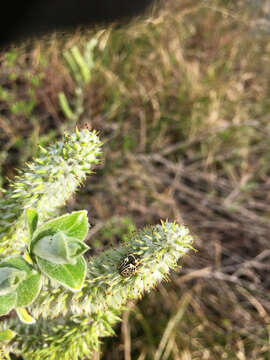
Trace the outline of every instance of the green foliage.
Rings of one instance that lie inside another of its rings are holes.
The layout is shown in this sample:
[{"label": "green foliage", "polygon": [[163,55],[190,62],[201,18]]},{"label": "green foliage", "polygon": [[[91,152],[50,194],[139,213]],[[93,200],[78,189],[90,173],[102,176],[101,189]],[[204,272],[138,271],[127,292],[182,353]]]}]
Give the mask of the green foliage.
[{"label": "green foliage", "polygon": [[[166,223],[153,227],[146,228],[130,238],[129,242],[125,243],[122,247],[108,250],[93,258],[88,265],[88,272],[83,287],[79,293],[74,294],[59,288],[51,287],[51,284],[45,285],[42,292],[37,300],[31,308],[31,313],[37,318],[41,315],[47,318],[52,318],[62,315],[66,315],[70,312],[77,315],[90,314],[101,310],[105,310],[108,306],[119,307],[125,303],[128,298],[136,298],[141,296],[143,292],[150,290],[159,281],[166,277],[169,270],[177,268],[177,260],[191,248],[192,237],[186,227],[170,223]],[[117,267],[121,259],[128,253],[132,253],[139,256],[139,265],[136,274],[130,278],[124,279],[119,275]]]},{"label": "green foliage", "polygon": [[10,107],[11,112],[17,115],[24,115],[29,117],[31,114],[36,104],[35,98],[32,96],[28,101],[24,100],[21,100],[12,104]]},{"label": "green foliage", "polygon": [[26,124],[35,121],[35,114],[39,99],[39,93],[42,83],[43,74],[34,70],[30,71],[29,69],[21,69],[22,60],[24,57],[20,48],[14,48],[4,53],[1,59],[1,68],[4,69],[5,74],[3,82],[0,86],[0,90],[1,110],[3,110],[3,120],[5,124],[4,128],[7,129],[12,122],[14,133],[16,133],[16,125],[24,120]]},{"label": "green foliage", "polygon": [[16,292],[12,292],[12,293],[4,295],[5,296],[0,296],[0,312],[1,316],[9,313],[16,305],[17,295],[16,297]]},{"label": "green foliage", "polygon": [[62,216],[48,222],[37,228],[38,218],[37,212],[33,209],[29,209],[26,211],[29,233],[29,252],[24,254],[35,267],[26,262],[21,256],[14,256],[6,259],[0,262],[0,316],[9,313],[10,310],[15,307],[18,315],[21,320],[26,323],[33,323],[34,319],[27,312],[24,308],[34,301],[38,295],[41,288],[41,276],[40,272],[48,276],[51,280],[56,281],[73,291],[78,291],[82,286],[86,273],[86,263],[82,255],[89,247],[83,243],[83,241],[88,231],[88,223],[86,211],[80,211]]},{"label": "green foliage", "polygon": [[76,45],[72,47],[68,52],[68,50],[64,51],[63,55],[68,65],[73,77],[76,79],[78,85],[81,86],[89,83],[91,79],[91,72],[94,67],[95,63],[94,61],[93,52],[97,44],[97,40],[94,38],[84,44],[84,50],[83,54]]},{"label": "green foliage", "polygon": [[28,225],[28,230],[29,238],[32,239],[34,231],[35,231],[38,223],[38,215],[36,210],[34,209],[27,209],[25,212],[26,216],[26,220]]},{"label": "green foliage", "polygon": [[0,262],[0,315],[4,315],[8,313],[12,308],[17,307],[24,307],[30,305],[30,303],[34,301],[38,295],[41,287],[41,277],[39,272],[38,272],[29,264],[21,257],[17,256],[13,256],[4,260]]},{"label": "green foliage", "polygon": [[35,231],[31,240],[30,247],[30,255],[37,263],[40,270],[50,278],[59,282],[68,288],[75,291],[79,290],[82,286],[86,273],[86,264],[82,256],[89,248],[83,241],[88,231],[88,223],[86,211],[79,211],[71,214],[67,214],[50,221],[44,224]]},{"label": "green foliage", "polygon": [[62,233],[65,236],[83,241],[87,234],[89,225],[88,223],[86,211],[78,211],[71,214],[66,214],[55,219],[49,221],[44,224],[37,229],[34,234],[33,238],[31,242],[31,248],[37,242],[41,239],[48,235],[53,235],[58,233]]},{"label": "green foliage", "polygon": [[[64,114],[67,118],[71,120],[76,121],[78,118],[77,114],[74,113],[71,109],[65,94],[64,92],[60,92],[58,95],[59,103],[61,109]],[[80,115],[79,113],[78,115]]]},{"label": "green foliage", "polygon": [[116,322],[120,321],[120,312],[116,309],[110,309],[105,312],[100,312],[89,317],[83,317],[79,319],[72,319],[44,320],[41,319],[27,329],[21,323],[17,323],[13,320],[10,320],[9,325],[16,328],[17,335],[8,346],[4,344],[4,349],[8,349],[17,354],[23,354],[27,360],[43,360],[72,359],[76,360],[80,354],[80,358],[89,358],[92,354],[94,350],[99,350],[100,344],[98,334],[103,337],[115,335],[113,328]]},{"label": "green foliage", "polygon": [[25,308],[21,307],[17,307],[16,310],[19,320],[25,324],[33,324],[37,321],[30,315],[29,314]]},{"label": "green foliage", "polygon": [[83,111],[83,107],[84,95],[83,88],[90,83],[92,74],[95,64],[93,54],[93,52],[97,44],[97,40],[94,38],[84,44],[84,53],[76,46],[72,46],[70,50],[66,50],[63,52],[63,56],[67,64],[70,71],[71,75],[74,79],[77,85],[71,103],[68,100],[66,94],[62,91],[58,93],[58,98],[60,107],[64,115],[70,120],[74,123],[79,120],[81,115]]},{"label": "green foliage", "polygon": [[15,334],[14,333],[14,332],[8,329],[1,331],[0,334],[0,342],[9,341],[13,338]]},{"label": "green foliage", "polygon": [[25,308],[21,307],[17,307],[16,310],[17,315],[21,322],[27,324],[34,324],[36,321],[27,311]]},{"label": "green foliage", "polygon": [[39,269],[51,279],[58,281],[62,285],[73,291],[77,291],[81,289],[83,282],[85,278],[87,266],[83,257],[79,257],[74,264],[69,264],[59,265],[54,263],[50,261],[45,260],[39,257],[36,258]]},{"label": "green foliage", "polygon": [[14,97],[13,97],[12,93],[0,86],[0,100],[3,101],[11,101],[9,102],[13,101]]},{"label": "green foliage", "polygon": [[6,52],[5,55],[5,59],[9,67],[10,65],[10,67],[14,66],[15,63],[17,59],[18,55],[17,51],[15,50],[17,49],[13,49],[11,50]]},{"label": "green foliage", "polygon": [[15,290],[21,282],[25,279],[26,275],[25,271],[18,270],[14,268],[8,267],[4,267],[4,265],[1,269],[0,276],[0,295],[5,295],[10,293],[11,292],[15,291]]},{"label": "green foliage", "polygon": [[[170,269],[177,269],[177,260],[191,248],[192,237],[186,227],[167,222],[153,227],[148,227],[136,234],[131,232],[135,228],[128,220],[122,224],[130,232],[121,247],[107,250],[86,263],[82,255],[89,248],[83,242],[88,232],[88,221],[86,211],[79,211],[64,215],[45,222],[45,218],[52,217],[57,206],[61,205],[76,189],[80,183],[90,171],[90,165],[98,162],[97,158],[100,154],[100,143],[95,133],[85,130],[66,137],[47,150],[41,147],[41,155],[26,167],[11,185],[0,205],[4,219],[12,220],[2,224],[2,232],[6,241],[2,243],[2,251],[14,253],[23,251],[28,263],[21,256],[15,256],[4,259],[0,264],[0,315],[8,314],[11,309],[16,308],[18,317],[9,319],[1,323],[1,333],[4,340],[6,356],[11,352],[22,355],[29,359],[55,359],[60,356],[67,358],[78,359],[85,355],[90,356],[91,352],[99,348],[100,338],[114,334],[112,326],[118,321],[120,312],[129,298],[137,298],[167,277]],[[119,272],[119,264],[129,252],[137,258],[137,267],[132,275],[124,278]],[[41,291],[41,274],[43,274],[43,286]],[[17,335],[12,337],[8,331],[13,331]],[[29,336],[29,325],[33,336]],[[18,233],[22,241],[18,242]],[[40,341],[43,345],[40,350]]]},{"label": "green foliage", "polygon": [[[141,297],[145,291],[149,291],[159,282],[167,278],[170,269],[178,269],[177,261],[192,248],[191,243],[193,239],[186,227],[166,222],[159,225],[145,228],[132,236],[127,244],[115,249],[107,250],[91,260],[88,264],[88,273],[82,288],[78,293],[72,293],[67,290],[65,291],[51,283],[47,282],[35,304],[29,307],[30,313],[39,319],[36,324],[31,327],[31,334],[14,319],[8,320],[5,325],[12,330],[16,331],[17,335],[9,344],[10,348],[17,354],[24,354],[25,358],[48,359],[55,359],[61,354],[67,358],[72,355],[72,359],[77,359],[83,355],[89,355],[91,351],[99,347],[100,338],[114,334],[112,327],[115,322],[119,320],[119,312],[123,307],[128,299]],[[139,259],[136,273],[128,278],[123,278],[118,271],[119,262],[129,253],[133,253]],[[39,344],[43,344],[42,349]]]},{"label": "green foliage", "polygon": [[39,241],[37,241],[33,247],[33,254],[39,258],[54,262],[56,264],[75,264],[78,257],[87,251],[88,247],[80,241],[74,237],[70,237],[66,236],[64,232],[59,231],[59,232],[42,237]]}]

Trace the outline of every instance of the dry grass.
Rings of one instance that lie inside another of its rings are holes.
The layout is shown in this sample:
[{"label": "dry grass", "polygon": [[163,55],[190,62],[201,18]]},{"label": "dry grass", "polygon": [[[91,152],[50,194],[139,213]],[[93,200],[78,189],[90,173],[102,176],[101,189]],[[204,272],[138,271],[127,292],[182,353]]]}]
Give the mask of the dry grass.
[{"label": "dry grass", "polygon": [[[187,223],[196,235],[195,246],[199,251],[185,260],[181,271],[172,275],[172,282],[162,286],[125,312],[122,324],[116,331],[120,336],[105,341],[102,359],[205,360],[219,359],[258,360],[270,358],[269,328],[270,290],[269,262],[270,168],[269,84],[270,74],[269,40],[254,31],[257,13],[250,14],[240,1],[218,1],[168,0],[163,8],[151,19],[118,29],[100,30],[71,38],[36,44],[10,67],[4,60],[0,69],[0,82],[20,99],[25,97],[30,86],[29,79],[25,79],[25,68],[41,79],[42,85],[36,89],[36,104],[30,115],[31,124],[24,114],[13,114],[7,101],[1,101],[0,122],[4,173],[12,174],[10,163],[17,165],[32,155],[33,143],[49,141],[48,130],[53,130],[52,137],[58,136],[65,126],[75,126],[65,119],[58,104],[58,92],[64,90],[70,102],[74,96],[75,83],[62,57],[62,50],[79,43],[83,47],[89,37],[98,38],[92,82],[84,87],[81,121],[99,130],[105,142],[103,163],[79,194],[68,205],[69,210],[85,208],[89,211],[90,221],[94,226],[88,240],[97,247],[113,244],[136,223],[138,227],[167,218]],[[12,72],[16,74],[16,81],[9,80]],[[25,139],[27,146],[17,145]]]}]

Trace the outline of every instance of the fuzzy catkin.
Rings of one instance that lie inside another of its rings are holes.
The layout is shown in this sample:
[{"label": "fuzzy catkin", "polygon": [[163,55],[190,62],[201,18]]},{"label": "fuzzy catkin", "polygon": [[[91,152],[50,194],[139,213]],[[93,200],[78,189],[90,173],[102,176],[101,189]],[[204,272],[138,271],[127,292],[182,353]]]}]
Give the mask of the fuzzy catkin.
[{"label": "fuzzy catkin", "polygon": [[89,132],[86,128],[81,131],[77,131],[71,135],[64,135],[63,140],[58,141],[47,149],[40,148],[40,155],[24,168],[10,185],[8,190],[4,193],[4,198],[0,199],[0,255],[4,256],[17,253],[25,244],[27,234],[24,216],[24,211],[29,208],[35,208],[39,214],[39,224],[50,218],[54,215],[59,207],[64,205],[91,171],[92,165],[98,163],[101,152],[101,143],[95,131]]},{"label": "fuzzy catkin", "polygon": [[[39,316],[37,323],[29,327],[21,325],[17,319],[9,320],[3,325],[17,332],[17,336],[10,342],[8,350],[20,354],[24,354],[28,360],[37,359],[42,360],[64,358],[77,360],[81,355],[89,356],[91,351],[95,350],[99,345],[100,338],[113,334],[113,325],[120,320],[118,316],[129,298],[140,298],[146,290],[147,292],[163,279],[168,279],[169,270],[178,268],[177,261],[192,248],[191,244],[193,240],[187,227],[178,225],[174,223],[162,222],[161,225],[151,226],[145,228],[134,235],[127,244],[115,249],[110,249],[95,257],[88,265],[88,273],[82,290],[75,294],[68,291],[63,291],[63,287],[55,288],[48,288],[44,290],[34,304],[28,308],[33,316]],[[122,278],[117,269],[119,262],[129,252],[139,257],[139,262],[137,272],[129,278]]]},{"label": "fuzzy catkin", "polygon": [[105,312],[99,312],[89,317],[84,316],[79,318],[59,318],[56,320],[45,320],[41,319],[33,326],[26,326],[15,319],[10,320],[8,325],[11,327],[16,327],[17,334],[11,343],[3,346],[3,352],[7,357],[10,352],[19,355],[23,355],[25,360],[52,360],[67,359],[78,360],[84,358],[91,358],[92,353],[99,350],[100,338],[114,335],[113,325],[120,320],[120,309],[109,309]]},{"label": "fuzzy catkin", "polygon": [[[76,294],[62,288],[52,288],[49,283],[43,289],[37,300],[29,309],[32,315],[36,318],[40,316],[52,319],[60,315],[65,316],[69,314],[83,315],[96,313],[99,311],[104,311],[109,307],[119,308],[130,298],[139,298],[144,292],[149,290],[159,282],[167,277],[169,270],[176,268],[178,259],[192,248],[191,244],[193,239],[187,227],[178,225],[174,223],[165,222],[160,225],[146,227],[146,228],[133,235],[128,244],[115,249],[110,249],[93,258],[88,264],[88,272],[82,289]],[[136,273],[132,276],[128,278],[122,278],[117,269],[119,263],[123,257],[130,253],[139,257],[139,262]]]}]

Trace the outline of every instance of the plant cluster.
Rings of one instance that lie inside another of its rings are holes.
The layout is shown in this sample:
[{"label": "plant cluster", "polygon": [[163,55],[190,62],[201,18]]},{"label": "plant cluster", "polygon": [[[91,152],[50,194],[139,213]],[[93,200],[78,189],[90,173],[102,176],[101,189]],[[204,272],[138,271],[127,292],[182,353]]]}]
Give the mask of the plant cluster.
[{"label": "plant cluster", "polygon": [[4,260],[0,264],[0,316],[5,315],[13,308],[25,307],[31,304],[37,297],[41,288],[41,273],[58,282],[72,291],[78,291],[82,286],[86,273],[86,263],[82,255],[88,248],[88,247],[83,241],[88,231],[88,223],[87,216],[85,211],[81,211],[59,217],[44,224],[37,229],[38,217],[37,213],[33,208],[26,211],[29,233],[29,242],[27,250],[27,257],[29,261],[37,266],[31,266],[22,256],[12,256]]},{"label": "plant cluster", "polygon": [[[22,171],[6,194],[0,205],[7,210],[5,219],[13,219],[9,222],[2,222],[2,254],[8,254],[0,261],[0,316],[7,315],[1,323],[0,339],[3,345],[4,353],[7,358],[11,352],[22,355],[27,359],[55,359],[62,355],[67,359],[75,359],[91,355],[92,351],[99,348],[100,338],[113,334],[113,325],[120,320],[119,315],[128,299],[141,297],[144,292],[149,290],[162,280],[168,278],[169,269],[178,269],[177,260],[191,249],[192,237],[185,226],[180,226],[175,223],[163,222],[159,225],[147,227],[136,233],[132,233],[122,246],[109,249],[86,261],[83,255],[89,248],[84,242],[89,228],[86,210],[77,211],[57,217],[52,216],[53,210],[65,201],[90,171],[91,164],[97,163],[101,145],[95,132],[85,129],[70,136],[66,135],[64,141],[60,141],[47,150],[42,149],[43,155],[28,165],[26,172]],[[13,308],[18,316],[8,315]],[[51,217],[50,221],[43,221]]]}]

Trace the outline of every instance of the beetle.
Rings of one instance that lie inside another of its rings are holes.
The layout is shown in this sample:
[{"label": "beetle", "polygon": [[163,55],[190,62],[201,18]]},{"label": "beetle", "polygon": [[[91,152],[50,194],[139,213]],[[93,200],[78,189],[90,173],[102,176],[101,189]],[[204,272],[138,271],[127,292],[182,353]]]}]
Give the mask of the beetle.
[{"label": "beetle", "polygon": [[132,275],[133,275],[136,270],[137,266],[137,261],[136,257],[132,254],[129,254],[123,258],[120,262],[118,266],[118,269],[119,273],[121,276],[126,278],[131,276]]}]

